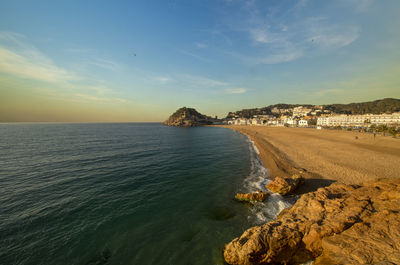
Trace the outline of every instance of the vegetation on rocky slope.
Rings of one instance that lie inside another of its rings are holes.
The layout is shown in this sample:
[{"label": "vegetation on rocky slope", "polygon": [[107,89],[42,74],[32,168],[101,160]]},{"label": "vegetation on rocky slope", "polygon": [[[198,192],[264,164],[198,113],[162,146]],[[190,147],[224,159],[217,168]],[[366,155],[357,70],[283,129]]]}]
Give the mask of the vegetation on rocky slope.
[{"label": "vegetation on rocky slope", "polygon": [[198,112],[193,108],[182,107],[170,116],[167,120],[163,122],[163,124],[168,126],[189,127],[213,124],[212,123],[214,119],[211,118]]}]

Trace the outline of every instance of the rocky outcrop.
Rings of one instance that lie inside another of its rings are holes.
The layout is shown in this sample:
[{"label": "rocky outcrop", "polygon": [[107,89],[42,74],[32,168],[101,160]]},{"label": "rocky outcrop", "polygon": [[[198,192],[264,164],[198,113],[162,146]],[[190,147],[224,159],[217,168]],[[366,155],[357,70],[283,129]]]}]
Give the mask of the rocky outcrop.
[{"label": "rocky outcrop", "polygon": [[275,177],[275,179],[271,182],[266,185],[266,188],[275,193],[278,193],[282,195],[286,195],[294,191],[300,184],[304,183],[304,178],[298,175],[293,175],[293,176],[289,178]]},{"label": "rocky outcrop", "polygon": [[248,265],[253,264],[300,264],[315,259],[315,265],[343,264],[400,264],[400,179],[381,179],[358,186],[354,185],[334,184],[303,195],[292,207],[284,210],[280,213],[277,219],[266,224],[248,229],[241,237],[235,239],[224,247],[224,257],[227,263]]},{"label": "rocky outcrop", "polygon": [[183,107],[183,108],[178,109],[175,113],[170,116],[168,120],[164,121],[163,124],[168,126],[189,127],[208,125],[212,124],[215,119],[212,119],[212,118],[199,113],[195,110],[196,109]]},{"label": "rocky outcrop", "polygon": [[267,192],[258,191],[254,193],[239,193],[235,195],[235,199],[239,201],[252,202],[263,202],[270,194]]}]

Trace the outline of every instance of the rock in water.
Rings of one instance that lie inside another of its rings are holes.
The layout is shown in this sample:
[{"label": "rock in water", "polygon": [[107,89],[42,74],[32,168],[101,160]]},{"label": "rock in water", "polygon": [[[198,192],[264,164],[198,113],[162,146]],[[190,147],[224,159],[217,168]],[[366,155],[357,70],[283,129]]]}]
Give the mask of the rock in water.
[{"label": "rock in water", "polygon": [[254,202],[258,201],[259,202],[263,202],[270,194],[267,192],[258,191],[254,193],[239,193],[235,195],[235,199],[239,201]]},{"label": "rock in water", "polygon": [[346,264],[400,264],[400,179],[379,179],[359,186],[334,183],[328,187],[318,189],[317,191],[305,194],[290,208],[283,210],[279,215],[277,219],[266,224],[248,229],[241,237],[235,239],[225,246],[224,257],[227,263],[248,265],[253,264],[300,264],[315,259],[315,265]]},{"label": "rock in water", "polygon": [[278,193],[282,195],[286,195],[295,190],[300,184],[304,183],[304,181],[303,177],[297,175],[293,175],[291,178],[287,178],[277,177],[271,182],[266,185],[266,188],[270,190],[275,193]]},{"label": "rock in water", "polygon": [[164,121],[163,124],[168,126],[189,127],[207,125],[208,125],[212,124],[215,119],[199,113],[195,109],[191,108],[181,107],[183,108],[178,109],[175,113],[170,116],[168,120]]}]

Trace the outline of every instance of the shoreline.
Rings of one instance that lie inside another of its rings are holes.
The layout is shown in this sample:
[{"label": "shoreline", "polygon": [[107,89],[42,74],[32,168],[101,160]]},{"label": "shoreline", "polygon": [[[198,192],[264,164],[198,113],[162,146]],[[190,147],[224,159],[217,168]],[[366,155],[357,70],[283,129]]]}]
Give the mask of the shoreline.
[{"label": "shoreline", "polygon": [[296,174],[302,176],[307,182],[295,193],[302,194],[327,186],[334,182],[338,182],[346,184],[358,184],[380,178],[400,178],[400,140],[391,137],[377,136],[376,139],[371,135],[363,133],[342,131],[318,130],[312,129],[257,126],[246,126],[216,125],[220,127],[231,129],[245,135],[251,139],[259,151],[258,155],[263,165],[267,169],[271,179],[278,177],[289,177]]},{"label": "shoreline", "polygon": [[320,187],[324,187],[329,185],[334,182],[315,173],[307,171],[307,170],[296,165],[290,158],[261,135],[256,132],[248,131],[245,129],[251,126],[241,126],[219,125],[212,125],[215,127],[227,128],[235,131],[248,137],[259,151],[257,155],[263,166],[268,171],[268,178],[272,180],[277,177],[287,178],[297,174],[301,176],[305,179],[305,183],[296,189],[293,193],[299,195],[309,192],[314,191]]},{"label": "shoreline", "polygon": [[[366,264],[385,261],[392,264],[400,263],[400,247],[392,242],[398,242],[400,233],[399,209],[400,195],[400,177],[397,170],[400,166],[400,143],[399,139],[382,138],[375,142],[366,135],[358,142],[360,135],[341,132],[295,130],[288,128],[280,128],[271,133],[275,128],[248,126],[214,126],[231,129],[248,137],[259,152],[256,152],[259,159],[268,172],[268,177],[272,180],[276,177],[290,177],[295,174],[302,176],[306,181],[293,193],[300,195],[294,205],[281,211],[276,218],[268,222],[245,230],[241,236],[235,238],[224,246],[224,258],[227,264],[239,265],[252,264],[303,264],[311,262],[316,265],[337,264]],[[310,150],[315,150],[319,155],[321,145],[326,148],[320,158],[310,163],[301,157],[310,154]],[[290,145],[306,136],[313,138],[300,154],[296,156],[299,146]],[[331,174],[320,174],[329,171],[332,167],[315,172],[309,169],[320,167],[331,161],[335,162],[334,166],[338,167],[338,171]],[[367,162],[385,174],[373,179],[375,171],[368,168],[362,172],[359,168]],[[392,168],[380,168],[382,159],[387,161]],[[276,140],[290,138],[293,142],[283,143]],[[353,167],[347,168],[342,158],[348,161]],[[360,175],[355,178],[350,175],[360,170]],[[371,156],[369,160],[360,161],[366,157]],[[337,176],[344,172],[344,177]],[[354,160],[348,159],[350,154]]]}]

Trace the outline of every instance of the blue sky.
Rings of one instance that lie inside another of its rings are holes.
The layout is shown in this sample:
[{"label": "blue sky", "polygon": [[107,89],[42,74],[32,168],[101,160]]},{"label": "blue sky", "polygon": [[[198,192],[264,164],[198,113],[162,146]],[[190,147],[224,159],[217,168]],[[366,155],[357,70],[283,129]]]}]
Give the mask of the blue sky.
[{"label": "blue sky", "polygon": [[387,97],[400,97],[400,0],[347,0],[325,1],[300,0],[252,1],[237,0],[193,1],[27,1],[13,0],[0,2],[0,121],[162,121],[180,106],[194,107],[204,114],[224,116],[230,111],[279,103],[308,103],[317,104],[359,102]]}]

